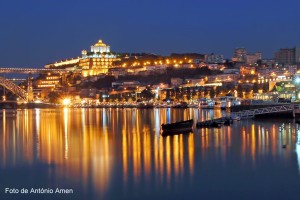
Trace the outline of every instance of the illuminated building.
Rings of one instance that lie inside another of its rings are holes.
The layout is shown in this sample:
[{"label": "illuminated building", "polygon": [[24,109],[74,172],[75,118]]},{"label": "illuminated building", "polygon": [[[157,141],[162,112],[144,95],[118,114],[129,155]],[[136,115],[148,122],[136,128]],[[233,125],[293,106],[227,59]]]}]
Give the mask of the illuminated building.
[{"label": "illuminated building", "polygon": [[43,77],[37,79],[35,85],[38,86],[36,87],[41,89],[44,88],[54,88],[60,86],[61,86],[61,76],[58,74],[53,74],[47,73],[49,74],[44,74]]},{"label": "illuminated building", "polygon": [[85,50],[82,51],[82,57],[79,61],[79,66],[82,70],[82,74],[84,77],[88,76],[92,76],[104,73],[104,74],[108,73],[108,69],[112,67],[112,62],[117,60],[116,55],[110,53],[110,46],[109,46],[102,42],[100,39],[97,43],[91,46],[91,50],[92,51],[88,52]]},{"label": "illuminated building", "polygon": [[106,45],[102,40],[99,40],[96,44],[92,45],[91,48],[89,52],[85,50],[82,51],[82,57],[68,59],[60,61],[54,63],[50,63],[44,66],[46,68],[60,68],[64,69],[73,67],[77,68],[77,67],[82,69],[82,74],[84,77],[89,76],[93,76],[98,75],[103,73],[106,74],[108,73],[108,69],[112,67],[112,62],[117,60],[116,55],[112,54],[110,51],[110,46]]}]

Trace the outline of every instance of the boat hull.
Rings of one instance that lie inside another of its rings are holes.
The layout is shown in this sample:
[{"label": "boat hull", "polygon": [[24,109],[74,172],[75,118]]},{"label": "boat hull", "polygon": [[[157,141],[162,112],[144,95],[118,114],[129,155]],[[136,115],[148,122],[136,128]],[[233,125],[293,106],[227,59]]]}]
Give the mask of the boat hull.
[{"label": "boat hull", "polygon": [[191,132],[192,130],[193,124],[193,120],[188,120],[184,121],[178,122],[167,124],[163,124],[161,125],[163,133],[164,134],[173,134]]}]

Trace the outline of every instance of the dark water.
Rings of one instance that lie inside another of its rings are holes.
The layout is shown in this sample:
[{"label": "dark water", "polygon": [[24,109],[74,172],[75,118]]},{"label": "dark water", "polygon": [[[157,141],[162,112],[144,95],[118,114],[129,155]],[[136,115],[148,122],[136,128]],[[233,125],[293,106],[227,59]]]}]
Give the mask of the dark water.
[{"label": "dark water", "polygon": [[[151,109],[147,110],[127,109],[69,109],[0,110],[0,199],[182,199],[300,199],[300,142],[300,127],[290,119],[273,119],[245,120],[217,129],[194,129],[194,133],[164,137],[160,136],[160,125],[164,123],[193,118],[198,121],[223,115],[220,111],[191,109]],[[30,193],[32,189],[36,190],[41,188],[54,193]],[[55,193],[57,187],[71,193],[67,194]],[[18,194],[9,194],[6,188],[19,190]],[[23,188],[28,190],[27,194],[21,193]]]}]

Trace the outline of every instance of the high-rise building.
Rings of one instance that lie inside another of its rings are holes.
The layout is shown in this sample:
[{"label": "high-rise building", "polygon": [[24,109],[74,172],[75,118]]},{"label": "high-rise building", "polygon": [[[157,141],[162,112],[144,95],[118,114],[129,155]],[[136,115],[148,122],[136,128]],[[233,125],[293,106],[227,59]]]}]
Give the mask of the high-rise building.
[{"label": "high-rise building", "polygon": [[237,62],[250,64],[254,64],[258,62],[257,61],[262,59],[262,53],[260,52],[252,53],[248,53],[246,49],[244,48],[236,48],[233,56],[232,61]]},{"label": "high-rise building", "polygon": [[234,52],[234,56],[233,56],[232,60],[236,62],[246,62],[246,60],[247,50],[244,48],[236,48]]},{"label": "high-rise building", "polygon": [[280,64],[299,64],[300,62],[300,48],[296,48],[296,47],[294,48],[281,48],[277,53],[276,51],[275,57],[275,61]]},{"label": "high-rise building", "polygon": [[298,47],[296,47],[295,50],[295,62],[296,64],[300,64],[300,48]]},{"label": "high-rise building", "polygon": [[247,54],[246,56],[246,60],[247,64],[253,64],[257,63],[257,61],[262,59],[262,53],[258,52],[257,53],[251,54]]}]

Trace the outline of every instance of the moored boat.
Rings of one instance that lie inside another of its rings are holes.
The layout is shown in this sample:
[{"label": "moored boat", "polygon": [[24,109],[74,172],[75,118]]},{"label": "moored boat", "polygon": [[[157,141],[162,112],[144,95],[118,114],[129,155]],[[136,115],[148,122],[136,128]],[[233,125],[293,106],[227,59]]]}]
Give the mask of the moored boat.
[{"label": "moored boat", "polygon": [[198,107],[202,109],[213,109],[214,107],[214,101],[211,99],[206,98],[202,98],[198,100]]},{"label": "moored boat", "polygon": [[140,102],[135,106],[138,108],[143,109],[154,108],[154,107],[153,103],[149,102]]},{"label": "moored boat", "polygon": [[210,120],[212,121],[198,122],[196,125],[196,127],[199,128],[221,128],[221,126],[225,123],[220,121],[216,121]]},{"label": "moored boat", "polygon": [[180,102],[178,103],[174,105],[173,104],[173,108],[188,108],[188,106],[187,102]]},{"label": "moored boat", "polygon": [[223,110],[227,108],[229,108],[233,106],[236,106],[241,105],[241,101],[240,98],[238,98],[231,96],[221,96],[223,97],[219,97],[214,99],[215,103],[215,108],[223,109]]},{"label": "moored boat", "polygon": [[193,123],[193,119],[189,119],[191,120],[187,120],[173,123],[167,124],[163,124],[161,125],[162,129],[162,135],[177,134],[181,133],[192,132]]}]

